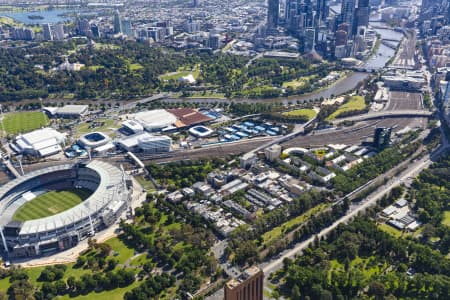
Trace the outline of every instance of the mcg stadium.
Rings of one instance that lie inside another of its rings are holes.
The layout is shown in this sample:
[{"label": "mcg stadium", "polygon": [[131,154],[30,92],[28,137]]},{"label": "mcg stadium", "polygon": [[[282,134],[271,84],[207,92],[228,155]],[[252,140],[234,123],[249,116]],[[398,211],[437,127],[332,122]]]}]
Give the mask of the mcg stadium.
[{"label": "mcg stadium", "polygon": [[52,253],[73,247],[80,241],[92,235],[96,232],[113,224],[127,207],[131,199],[132,184],[128,176],[119,168],[101,161],[92,161],[54,166],[32,172],[9,182],[0,188],[0,221],[1,251],[7,252],[9,257],[33,257]]}]

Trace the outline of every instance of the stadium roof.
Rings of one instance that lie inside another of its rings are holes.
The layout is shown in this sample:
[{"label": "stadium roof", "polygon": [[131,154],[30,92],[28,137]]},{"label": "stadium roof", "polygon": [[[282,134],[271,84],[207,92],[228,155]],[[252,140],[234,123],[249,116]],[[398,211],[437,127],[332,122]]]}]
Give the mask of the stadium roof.
[{"label": "stadium roof", "polygon": [[45,128],[40,129],[27,133],[18,136],[17,139],[20,139],[30,145],[38,145],[41,143],[48,141],[54,142],[54,139],[60,140],[64,139],[64,134],[60,133],[52,128]]},{"label": "stadium roof", "polygon": [[146,130],[161,129],[170,125],[175,124],[177,118],[171,113],[165,110],[161,109],[156,109],[158,110],[153,110],[141,112],[134,114],[134,119],[142,125]]},{"label": "stadium roof", "polygon": [[[91,196],[80,204],[60,213],[50,216],[34,220],[25,221],[21,228],[20,235],[30,234],[35,233],[55,230],[62,227],[69,226],[79,221],[93,216],[97,214],[106,207],[115,207],[122,197],[117,197],[125,194],[122,184],[123,174],[119,168],[101,161],[91,161],[85,166],[97,172],[101,179],[97,188]],[[11,201],[7,201],[5,196],[10,197],[8,194],[14,187],[35,177],[60,170],[65,170],[73,168],[75,164],[65,164],[34,171],[7,183],[0,188],[0,225],[4,225],[11,221],[9,217],[2,216],[3,212],[11,205]]]},{"label": "stadium roof", "polygon": [[202,123],[213,120],[212,118],[201,113],[196,110],[189,108],[178,108],[174,109],[168,109],[167,111],[175,116],[176,116],[177,120],[176,125],[178,127],[191,126],[197,124]]}]

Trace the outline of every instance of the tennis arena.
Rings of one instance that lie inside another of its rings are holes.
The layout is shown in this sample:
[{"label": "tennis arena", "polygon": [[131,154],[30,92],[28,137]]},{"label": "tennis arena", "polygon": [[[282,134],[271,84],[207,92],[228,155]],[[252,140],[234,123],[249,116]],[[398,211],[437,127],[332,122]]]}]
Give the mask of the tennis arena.
[{"label": "tennis arena", "polygon": [[1,252],[7,252],[9,257],[35,257],[64,250],[75,246],[80,241],[113,224],[128,206],[131,199],[132,184],[130,179],[121,169],[102,161],[92,161],[73,164],[58,165],[32,172],[9,182],[0,188],[0,220]]}]

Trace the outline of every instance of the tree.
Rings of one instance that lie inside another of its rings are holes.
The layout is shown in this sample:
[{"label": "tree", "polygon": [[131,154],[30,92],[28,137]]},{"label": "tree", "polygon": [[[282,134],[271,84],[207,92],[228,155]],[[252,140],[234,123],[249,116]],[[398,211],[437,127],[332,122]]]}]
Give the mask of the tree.
[{"label": "tree", "polygon": [[369,284],[369,292],[368,290],[369,295],[374,296],[376,300],[377,299],[384,299],[385,293],[385,288],[384,284],[378,281],[374,281]]},{"label": "tree", "polygon": [[33,286],[29,281],[24,279],[20,279],[13,282],[8,289],[9,300],[10,299],[14,300],[33,299],[32,295],[33,295],[34,288]]},{"label": "tree", "polygon": [[55,285],[56,293],[59,295],[64,295],[66,293],[67,287],[65,282],[61,279],[57,281],[56,280]]},{"label": "tree", "polygon": [[294,299],[300,299],[301,295],[299,287],[295,284],[292,288],[291,294],[291,298]]},{"label": "tree", "polygon": [[76,285],[76,278],[74,276],[70,276],[67,280],[67,285],[69,289],[73,291],[75,289]]}]

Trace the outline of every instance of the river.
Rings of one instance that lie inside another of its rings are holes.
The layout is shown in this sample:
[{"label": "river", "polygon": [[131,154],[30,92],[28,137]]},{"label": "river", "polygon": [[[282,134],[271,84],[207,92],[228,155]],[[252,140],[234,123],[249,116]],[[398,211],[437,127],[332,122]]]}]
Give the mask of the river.
[{"label": "river", "polygon": [[[298,101],[302,102],[306,100],[311,100],[323,98],[331,98],[332,95],[340,95],[355,89],[358,83],[369,77],[369,73],[357,72],[353,72],[346,77],[340,80],[336,83],[325,89],[305,95],[294,96],[288,98],[260,99],[237,99],[235,100],[244,103],[249,103],[262,102],[266,103],[273,102],[280,102],[285,104],[294,103]],[[376,53],[363,64],[363,68],[379,70],[385,66],[391,57],[395,56],[395,50],[392,49],[382,44],[381,43]],[[187,100],[178,98],[172,98],[167,101],[174,102],[183,102],[185,101],[199,103],[219,103],[224,101],[224,99],[191,99]],[[384,30],[379,34],[384,38],[395,40],[391,37],[398,37],[399,33],[392,30]],[[376,29],[377,33],[380,29]]]},{"label": "river", "polygon": [[[48,23],[55,23],[64,22],[70,20],[70,18],[64,15],[76,11],[72,10],[54,9],[56,10],[49,10],[37,11],[29,12],[31,11],[15,12],[0,12],[0,16],[5,16],[11,18],[17,22],[22,23],[28,25],[34,25],[39,24],[37,25]],[[35,19],[30,19],[29,16],[38,16],[43,18]]]}]

